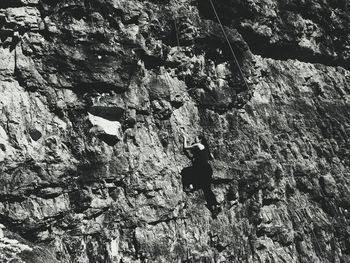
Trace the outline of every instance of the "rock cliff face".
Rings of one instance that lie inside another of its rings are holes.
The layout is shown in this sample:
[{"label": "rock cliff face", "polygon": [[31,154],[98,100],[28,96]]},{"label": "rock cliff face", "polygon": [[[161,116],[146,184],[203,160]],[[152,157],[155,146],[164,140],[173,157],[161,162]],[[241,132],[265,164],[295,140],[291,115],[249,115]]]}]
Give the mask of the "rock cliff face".
[{"label": "rock cliff face", "polygon": [[[0,0],[0,261],[45,263],[64,262],[340,262],[350,262],[350,42],[350,3],[345,0],[251,0],[247,1],[213,0],[247,81],[245,85],[209,1],[181,0],[166,1],[148,0]],[[214,173],[213,190],[223,209],[216,218],[211,215],[201,191],[185,193],[182,188],[180,171],[191,163],[182,152],[182,133],[192,138],[202,132],[208,139],[215,159],[212,163]]]}]

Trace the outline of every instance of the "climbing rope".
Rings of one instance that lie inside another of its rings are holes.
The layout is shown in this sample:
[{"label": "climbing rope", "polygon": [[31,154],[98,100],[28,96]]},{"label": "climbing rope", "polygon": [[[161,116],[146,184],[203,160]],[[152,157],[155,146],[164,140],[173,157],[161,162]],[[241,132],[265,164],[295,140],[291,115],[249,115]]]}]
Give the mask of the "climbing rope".
[{"label": "climbing rope", "polygon": [[249,87],[247,83],[243,73],[240,66],[237,58],[229,40],[224,28],[223,24],[222,24],[215,7],[212,1],[213,0],[209,0],[210,3],[212,7],[217,20],[218,20],[219,23],[222,31],[230,49],[234,59],[237,65],[241,76],[244,82],[247,89],[248,91],[249,89]]},{"label": "climbing rope", "polygon": [[178,34],[177,21],[177,20],[178,19],[174,18],[174,22],[176,37],[177,43],[177,47],[180,47],[180,43]]},{"label": "climbing rope", "polygon": [[[178,50],[180,47],[180,43],[178,29],[177,24],[177,20],[178,19],[174,18],[174,23],[176,36],[177,44],[177,52],[180,50]],[[182,73],[183,71],[183,81],[185,81],[184,68],[181,62],[180,62]],[[179,79],[180,81],[180,78]]]}]

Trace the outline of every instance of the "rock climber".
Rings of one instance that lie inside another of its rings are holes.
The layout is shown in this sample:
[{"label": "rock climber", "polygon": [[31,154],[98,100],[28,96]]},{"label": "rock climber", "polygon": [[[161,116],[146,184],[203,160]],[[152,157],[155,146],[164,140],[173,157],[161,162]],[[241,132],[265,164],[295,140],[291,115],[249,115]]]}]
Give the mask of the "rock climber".
[{"label": "rock climber", "polygon": [[192,166],[183,169],[181,173],[182,175],[184,188],[188,187],[192,190],[202,189],[206,200],[208,209],[215,215],[219,213],[221,209],[211,188],[211,184],[213,171],[208,161],[214,159],[210,152],[208,143],[205,137],[201,135],[196,137],[195,141],[192,145],[188,145],[185,134],[183,139],[185,155],[192,160]]}]

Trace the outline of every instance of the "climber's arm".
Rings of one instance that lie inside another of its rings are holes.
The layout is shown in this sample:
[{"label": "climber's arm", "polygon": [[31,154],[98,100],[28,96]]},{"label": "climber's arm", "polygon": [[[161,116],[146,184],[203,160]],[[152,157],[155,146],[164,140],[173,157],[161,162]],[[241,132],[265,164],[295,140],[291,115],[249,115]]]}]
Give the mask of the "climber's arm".
[{"label": "climber's arm", "polygon": [[183,146],[184,150],[190,150],[196,148],[201,148],[199,143],[191,144],[193,145],[188,145],[186,136],[184,134],[183,139],[184,139],[183,142]]},{"label": "climber's arm", "polygon": [[192,147],[188,145],[186,136],[184,134],[183,139],[183,146],[184,150],[188,150],[193,148]]}]

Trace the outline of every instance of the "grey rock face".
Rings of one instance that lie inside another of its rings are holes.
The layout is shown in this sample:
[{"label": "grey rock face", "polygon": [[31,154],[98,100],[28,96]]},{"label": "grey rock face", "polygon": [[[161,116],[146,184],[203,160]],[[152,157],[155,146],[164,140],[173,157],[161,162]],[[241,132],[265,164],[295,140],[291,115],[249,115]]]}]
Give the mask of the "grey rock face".
[{"label": "grey rock face", "polygon": [[[65,1],[35,0],[4,1],[0,3],[0,158],[0,262],[304,262],[350,262],[350,241],[349,116],[350,81],[349,62],[349,4],[345,1],[285,1],[263,0],[239,1],[213,1],[247,82],[246,86],[208,1],[69,0]],[[191,163],[183,154],[182,137],[184,133],[192,140],[197,134],[204,134],[208,139],[214,159],[211,163],[214,172],[212,189],[223,210],[215,217],[209,211],[202,191],[183,192],[180,172]]]}]

